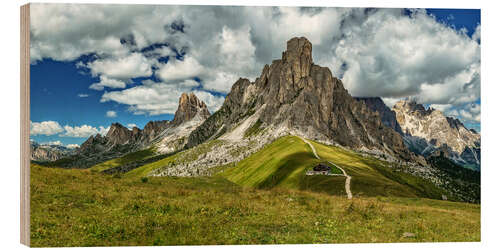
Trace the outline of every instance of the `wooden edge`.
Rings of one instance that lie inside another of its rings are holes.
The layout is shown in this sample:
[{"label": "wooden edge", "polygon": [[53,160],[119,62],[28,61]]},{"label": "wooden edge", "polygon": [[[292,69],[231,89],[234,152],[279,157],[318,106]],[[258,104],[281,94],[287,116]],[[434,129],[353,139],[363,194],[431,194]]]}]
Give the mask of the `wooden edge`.
[{"label": "wooden edge", "polygon": [[21,232],[20,240],[22,244],[29,246],[30,244],[30,145],[29,141],[30,129],[30,49],[30,4],[26,4],[21,7],[20,19],[21,23],[20,30],[20,97],[21,106],[20,109],[21,119],[20,123],[21,133],[21,153],[20,157],[21,167],[21,177],[20,218],[20,234]]}]

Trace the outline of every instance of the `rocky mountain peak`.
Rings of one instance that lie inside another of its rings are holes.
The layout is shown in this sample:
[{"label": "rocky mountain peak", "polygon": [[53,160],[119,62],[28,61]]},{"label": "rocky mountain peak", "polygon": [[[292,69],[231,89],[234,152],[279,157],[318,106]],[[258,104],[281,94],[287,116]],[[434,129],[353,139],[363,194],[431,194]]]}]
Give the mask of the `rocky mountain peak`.
[{"label": "rocky mountain peak", "polygon": [[133,136],[137,136],[140,135],[141,131],[138,127],[134,126],[132,129],[132,134]]},{"label": "rocky mountain peak", "polygon": [[174,126],[190,120],[194,118],[197,114],[201,116],[201,118],[205,119],[209,117],[210,113],[205,103],[197,98],[197,96],[193,93],[182,93],[179,99],[179,105],[172,122]]},{"label": "rocky mountain peak", "polygon": [[396,109],[405,110],[408,112],[416,112],[421,115],[427,115],[433,112],[434,111],[438,111],[431,108],[427,109],[421,104],[416,102],[415,100],[403,100],[399,101],[395,104],[393,109]]},{"label": "rocky mountain peak", "polygon": [[286,51],[282,55],[282,60],[292,65],[293,77],[293,81],[296,82],[300,79],[309,75],[313,63],[312,58],[312,45],[307,38],[303,37],[296,37],[291,39],[287,43],[287,47]]},{"label": "rocky mountain peak", "polygon": [[133,132],[119,123],[113,123],[110,128],[107,134],[106,133],[106,137],[111,143],[116,144],[125,144],[130,140],[133,135]]},{"label": "rocky mountain peak", "polygon": [[242,138],[241,132],[246,130],[243,126],[250,126],[258,121],[270,130],[281,131],[287,131],[292,134],[297,134],[307,138],[362,149],[375,149],[379,152],[408,157],[409,153],[406,149],[400,135],[395,131],[383,125],[379,115],[351,97],[339,79],[333,76],[328,68],[313,64],[312,57],[312,45],[305,37],[291,39],[287,43],[287,49],[283,52],[281,60],[275,60],[269,65],[264,66],[260,77],[253,82],[241,78],[234,83],[221,109],[196,129],[189,137],[188,147],[194,146],[225,131],[235,131],[239,133],[226,136],[230,138]]},{"label": "rocky mountain peak", "polygon": [[428,155],[434,152],[446,152],[445,156],[450,158],[460,164],[475,165],[480,166],[480,160],[479,152],[480,144],[480,135],[466,128],[460,120],[452,117],[446,117],[441,111],[430,108],[426,109],[424,106],[413,101],[399,101],[392,110],[396,112],[396,118],[405,135],[405,141],[408,146],[413,152],[424,155]]}]

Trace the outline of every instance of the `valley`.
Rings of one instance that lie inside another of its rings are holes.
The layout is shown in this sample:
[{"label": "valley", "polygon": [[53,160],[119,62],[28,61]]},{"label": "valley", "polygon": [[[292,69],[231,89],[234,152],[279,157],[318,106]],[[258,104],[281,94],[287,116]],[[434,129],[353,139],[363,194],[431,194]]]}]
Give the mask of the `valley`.
[{"label": "valley", "polygon": [[480,241],[480,134],[467,128],[458,120],[409,100],[401,100],[391,109],[378,97],[352,97],[339,79],[332,75],[330,69],[314,64],[312,60],[312,44],[304,37],[288,40],[281,58],[263,67],[261,75],[253,82],[242,77],[234,83],[219,109],[211,114],[206,104],[193,93],[182,93],[173,120],[150,121],[141,129],[136,126],[130,129],[116,122],[112,123],[106,134],[94,134],[77,148],[72,150],[33,144],[31,171],[32,241],[34,246],[178,245],[223,244],[390,242],[455,241]]}]

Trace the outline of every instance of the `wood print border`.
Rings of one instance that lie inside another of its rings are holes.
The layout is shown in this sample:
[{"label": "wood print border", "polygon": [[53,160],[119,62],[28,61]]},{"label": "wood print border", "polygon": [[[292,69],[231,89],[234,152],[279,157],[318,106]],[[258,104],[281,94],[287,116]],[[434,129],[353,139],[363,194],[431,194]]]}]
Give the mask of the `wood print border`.
[{"label": "wood print border", "polygon": [[20,157],[21,167],[21,182],[20,213],[21,217],[20,219],[21,243],[30,246],[30,159],[29,155],[30,147],[29,141],[30,127],[29,123],[30,119],[30,53],[30,4],[25,5],[21,6],[21,12],[20,17],[21,21],[20,34],[20,96],[21,107],[20,116],[21,140],[21,153]]}]

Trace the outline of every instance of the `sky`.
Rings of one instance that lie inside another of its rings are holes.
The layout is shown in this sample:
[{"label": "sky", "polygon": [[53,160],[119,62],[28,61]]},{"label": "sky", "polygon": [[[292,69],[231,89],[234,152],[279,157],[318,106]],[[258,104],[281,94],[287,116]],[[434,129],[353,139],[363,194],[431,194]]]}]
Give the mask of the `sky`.
[{"label": "sky", "polygon": [[75,147],[96,133],[105,134],[114,121],[126,126],[143,128],[150,120],[171,120],[177,108],[179,95],[184,92],[193,92],[214,112],[221,106],[233,83],[241,77],[253,80],[259,76],[264,65],[280,58],[288,39],[297,36],[306,36],[313,44],[313,60],[315,64],[328,67],[353,96],[380,96],[389,107],[399,100],[411,99],[460,119],[467,127],[480,131],[480,75],[481,23],[479,10],[447,9],[393,9],[278,7],[258,7],[141,5],[31,4],[31,139],[43,144],[55,144]]}]

